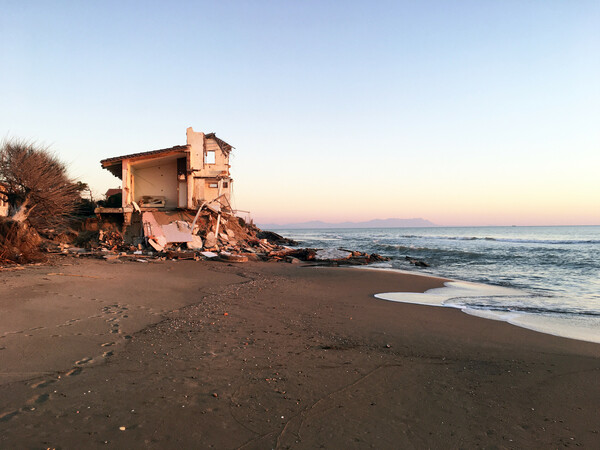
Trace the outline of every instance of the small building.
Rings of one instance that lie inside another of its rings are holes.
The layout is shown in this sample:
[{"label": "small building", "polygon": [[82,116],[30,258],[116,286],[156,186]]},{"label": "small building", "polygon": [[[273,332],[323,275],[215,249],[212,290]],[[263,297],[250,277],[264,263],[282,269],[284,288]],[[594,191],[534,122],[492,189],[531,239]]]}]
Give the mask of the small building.
[{"label": "small building", "polygon": [[8,191],[6,187],[3,183],[0,183],[0,217],[7,217],[9,208],[7,193]]},{"label": "small building", "polygon": [[107,199],[114,195],[118,195],[122,193],[122,192],[121,188],[110,188],[106,191],[105,196],[106,200]]},{"label": "small building", "polygon": [[233,147],[212,133],[195,132],[190,126],[187,130],[187,144],[168,148],[107,158],[101,161],[101,166],[122,180],[122,208],[98,208],[98,213],[111,213],[121,212],[129,215],[137,207],[143,210],[197,209],[202,203],[221,198],[225,207],[229,205],[233,181],[230,176],[229,157]]}]

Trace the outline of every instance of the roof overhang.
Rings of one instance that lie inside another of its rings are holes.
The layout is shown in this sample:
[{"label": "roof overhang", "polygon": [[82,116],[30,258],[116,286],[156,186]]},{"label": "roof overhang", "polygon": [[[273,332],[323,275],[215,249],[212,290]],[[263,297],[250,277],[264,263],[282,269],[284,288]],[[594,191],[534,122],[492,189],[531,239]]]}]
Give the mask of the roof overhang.
[{"label": "roof overhang", "polygon": [[211,139],[215,140],[215,141],[224,155],[229,156],[230,152],[235,148],[223,140],[217,137],[215,133],[211,133],[205,134],[205,138],[207,139]]},{"label": "roof overhang", "polygon": [[169,148],[125,155],[105,159],[101,161],[102,168],[109,170],[112,174],[120,179],[122,178],[122,161],[127,160],[133,163],[140,161],[149,161],[153,159],[163,159],[167,157],[172,157],[180,155],[183,156],[188,151],[189,147],[188,145],[182,145]]}]

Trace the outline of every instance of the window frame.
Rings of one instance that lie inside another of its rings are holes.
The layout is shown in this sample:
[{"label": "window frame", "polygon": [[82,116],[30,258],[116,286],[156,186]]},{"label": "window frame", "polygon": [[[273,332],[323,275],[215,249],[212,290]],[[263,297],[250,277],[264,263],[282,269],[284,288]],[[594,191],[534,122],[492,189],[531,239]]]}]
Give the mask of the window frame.
[{"label": "window frame", "polygon": [[[206,165],[212,165],[216,164],[216,151],[211,150],[207,150],[205,154],[204,161]],[[213,162],[209,161],[209,155],[213,156],[212,157],[211,159],[212,161]]]}]

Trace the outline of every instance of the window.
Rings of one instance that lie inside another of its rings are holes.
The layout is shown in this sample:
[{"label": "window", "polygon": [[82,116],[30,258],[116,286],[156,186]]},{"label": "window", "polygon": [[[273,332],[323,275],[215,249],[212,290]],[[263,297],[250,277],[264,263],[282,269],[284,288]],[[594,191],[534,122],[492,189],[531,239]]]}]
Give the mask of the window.
[{"label": "window", "polygon": [[216,156],[215,151],[207,151],[205,157],[205,164],[215,164],[216,162]]},{"label": "window", "polygon": [[209,183],[208,187],[211,188],[218,188],[218,184],[216,183]]},{"label": "window", "polygon": [[228,188],[228,182],[224,181],[226,182],[223,182],[223,188],[226,189]]}]

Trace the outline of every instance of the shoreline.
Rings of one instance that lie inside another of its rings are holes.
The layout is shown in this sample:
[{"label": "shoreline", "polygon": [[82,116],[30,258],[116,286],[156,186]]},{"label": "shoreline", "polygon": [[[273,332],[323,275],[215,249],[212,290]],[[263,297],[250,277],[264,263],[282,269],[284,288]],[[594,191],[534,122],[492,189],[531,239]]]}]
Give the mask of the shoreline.
[{"label": "shoreline", "polygon": [[[0,447],[52,447],[175,448],[213,445],[220,448],[325,447],[481,447],[494,445],[505,448],[575,445],[593,446],[598,438],[600,389],[595,381],[600,373],[600,345],[560,338],[468,315],[453,309],[380,301],[372,296],[382,290],[426,290],[442,286],[445,279],[344,268],[321,268],[317,271],[282,263],[234,264],[184,261],[146,264],[64,260],[73,266],[43,266],[0,275],[0,310],[9,311],[5,296],[8,292],[32,318],[30,306],[42,304],[72,307],[70,315],[81,320],[70,324],[58,317],[43,330],[16,326],[0,339],[2,367],[48,364],[47,371],[35,377],[0,377]],[[117,335],[123,344],[110,347],[114,354],[94,363],[80,358],[85,346],[101,354],[106,335]],[[28,348],[29,363],[18,350]]]},{"label": "shoreline", "polygon": [[[375,294],[376,298],[387,301],[457,309],[466,314],[490,320],[504,322],[514,326],[549,335],[591,343],[600,344],[600,336],[597,331],[600,324],[600,319],[593,317],[576,318],[568,317],[563,313],[545,314],[514,310],[498,310],[482,308],[473,308],[468,305],[451,302],[457,299],[463,300],[471,298],[501,297],[506,298],[536,297],[535,295],[521,289],[455,279],[447,279],[443,287],[434,288],[422,293],[392,292],[384,292]],[[356,269],[366,269],[387,271],[408,274],[412,273],[409,271],[392,268],[362,267]],[[430,274],[419,274],[426,277]]]}]

